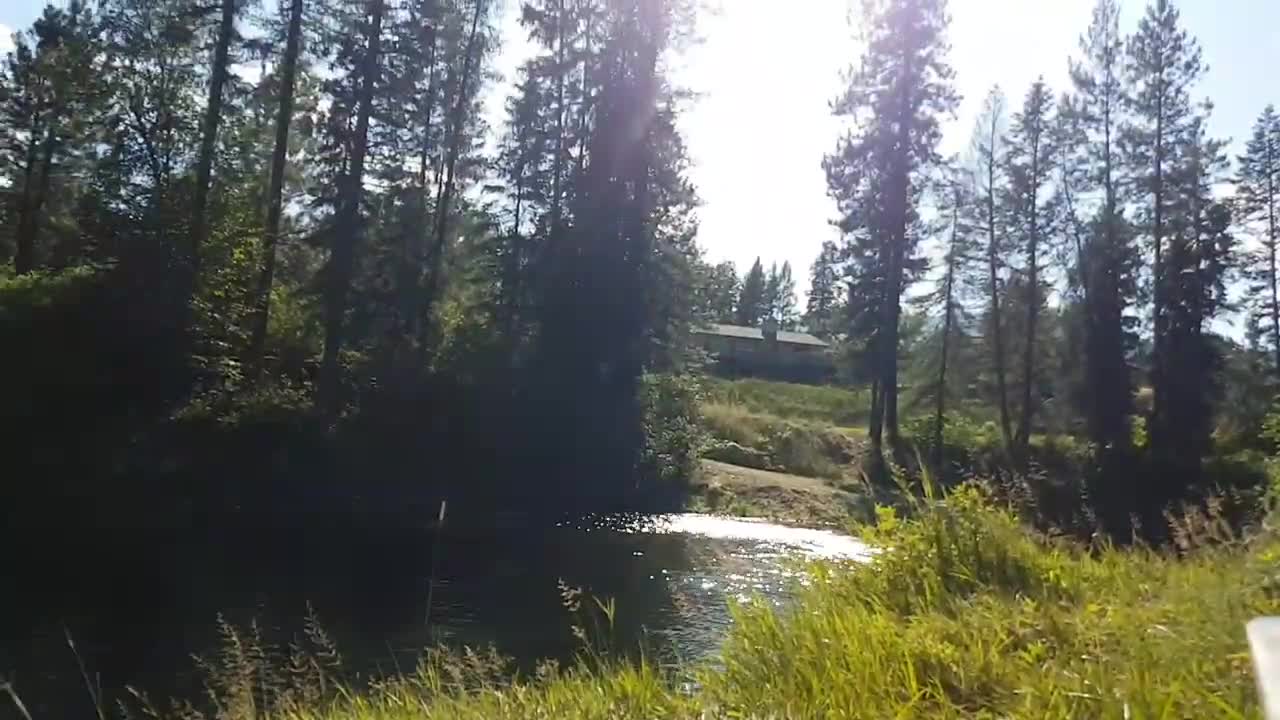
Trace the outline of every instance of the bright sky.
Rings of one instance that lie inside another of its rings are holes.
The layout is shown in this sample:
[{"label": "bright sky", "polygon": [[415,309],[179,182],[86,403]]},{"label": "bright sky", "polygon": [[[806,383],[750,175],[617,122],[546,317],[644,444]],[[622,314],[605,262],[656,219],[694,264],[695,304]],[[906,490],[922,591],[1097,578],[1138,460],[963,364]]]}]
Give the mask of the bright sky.
[{"label": "bright sky", "polygon": [[[691,49],[676,71],[675,81],[701,95],[683,119],[682,128],[695,165],[692,177],[702,197],[700,241],[712,260],[732,259],[743,272],[758,255],[766,262],[790,260],[802,293],[807,289],[807,271],[823,240],[836,237],[828,222],[834,215],[821,166],[822,156],[833,148],[839,128],[827,107],[840,88],[839,73],[857,58],[848,16],[850,0],[711,0],[698,25],[703,42]],[[999,82],[1015,107],[1034,78],[1042,73],[1056,92],[1066,88],[1066,57],[1076,52],[1078,36],[1087,28],[1093,0],[951,0],[951,58],[963,100],[956,119],[947,126],[945,152],[958,151],[966,147],[974,116],[989,86]],[[1198,91],[1216,101],[1211,132],[1240,141],[1267,102],[1280,103],[1280,3],[1273,0],[1180,0],[1184,23],[1200,42],[1211,70]],[[497,67],[509,78],[529,47],[514,22],[520,0],[504,0],[506,43]],[[40,0],[6,0],[0,8],[0,49],[8,44],[8,28],[27,27],[39,11]],[[1142,0],[1125,0],[1124,33],[1133,30],[1145,4]],[[493,118],[500,117],[501,98],[496,92],[488,110]]]}]

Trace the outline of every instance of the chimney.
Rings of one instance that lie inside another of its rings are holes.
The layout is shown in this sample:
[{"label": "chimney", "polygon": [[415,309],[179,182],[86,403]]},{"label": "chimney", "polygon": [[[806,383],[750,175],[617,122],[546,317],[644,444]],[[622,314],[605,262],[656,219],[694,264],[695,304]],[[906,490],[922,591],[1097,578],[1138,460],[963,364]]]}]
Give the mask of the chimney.
[{"label": "chimney", "polygon": [[762,324],[762,334],[767,347],[772,348],[777,345],[778,323],[773,317],[767,317]]}]

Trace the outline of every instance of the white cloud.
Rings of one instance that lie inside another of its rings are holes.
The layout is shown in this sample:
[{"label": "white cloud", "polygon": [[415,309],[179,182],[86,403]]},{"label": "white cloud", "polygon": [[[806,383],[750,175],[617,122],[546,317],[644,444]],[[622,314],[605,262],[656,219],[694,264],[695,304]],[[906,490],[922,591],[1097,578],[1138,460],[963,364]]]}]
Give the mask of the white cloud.
[{"label": "white cloud", "polygon": [[0,54],[8,53],[14,47],[12,39],[13,30],[7,25],[0,23]]}]

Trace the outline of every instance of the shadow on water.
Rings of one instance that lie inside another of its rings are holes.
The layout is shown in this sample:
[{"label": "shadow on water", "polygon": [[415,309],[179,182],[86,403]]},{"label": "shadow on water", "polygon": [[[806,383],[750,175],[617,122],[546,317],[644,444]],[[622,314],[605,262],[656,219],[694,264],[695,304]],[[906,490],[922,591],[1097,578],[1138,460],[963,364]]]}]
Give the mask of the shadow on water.
[{"label": "shadow on water", "polygon": [[36,718],[74,716],[91,709],[76,660],[64,638],[70,632],[91,676],[98,677],[107,698],[118,697],[128,684],[156,696],[196,697],[201,687],[190,655],[208,652],[217,645],[217,616],[243,628],[256,620],[268,642],[284,643],[299,634],[310,606],[335,641],[353,679],[410,669],[423,648],[440,640],[451,645],[493,645],[528,670],[541,658],[569,659],[578,647],[557,586],[560,581],[600,598],[614,598],[617,611],[611,646],[623,652],[644,649],[658,659],[698,659],[714,652],[730,622],[727,600],[757,595],[774,602],[784,602],[796,572],[794,559],[806,556],[858,556],[864,549],[856,540],[826,532],[694,515],[610,519],[540,528],[444,532],[438,539],[429,531],[342,533],[254,532],[198,540],[165,534],[110,535],[63,550],[59,563],[30,554],[12,571],[0,604],[0,674],[12,680]]}]

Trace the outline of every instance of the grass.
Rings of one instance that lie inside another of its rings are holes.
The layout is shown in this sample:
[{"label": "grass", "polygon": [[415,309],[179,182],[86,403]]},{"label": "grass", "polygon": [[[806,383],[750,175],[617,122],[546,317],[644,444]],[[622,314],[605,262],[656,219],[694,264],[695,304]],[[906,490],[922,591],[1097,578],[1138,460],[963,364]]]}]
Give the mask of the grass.
[{"label": "grass", "polygon": [[708,379],[702,415],[711,443],[705,455],[710,458],[758,469],[776,470],[809,477],[836,479],[856,474],[856,464],[861,455],[861,431],[847,427],[863,414],[864,400],[859,392],[832,387],[802,385],[751,379],[736,380]]},{"label": "grass", "polygon": [[1086,548],[1029,534],[1010,513],[995,508],[978,490],[967,488],[906,521],[885,510],[869,536],[885,549],[869,567],[838,568],[821,564],[791,613],[780,615],[760,606],[742,606],[723,653],[723,667],[703,674],[704,703],[728,712],[745,711],[762,716],[820,717],[1237,718],[1258,716],[1244,634],[1244,622],[1255,616],[1280,611],[1273,574],[1280,547],[1271,536],[1245,543],[1231,538],[1210,518],[1185,523],[1182,537],[1196,548],[1183,557],[1147,549]]},{"label": "grass", "polygon": [[[417,671],[356,691],[337,687],[324,692],[274,691],[289,702],[243,699],[270,697],[259,691],[232,691],[243,707],[224,702],[222,719],[269,717],[291,720],[410,720],[420,718],[945,718],[1144,719],[1260,717],[1243,628],[1252,616],[1280,613],[1280,543],[1270,531],[1245,539],[1230,533],[1212,508],[1176,522],[1178,553],[1143,548],[1089,547],[1032,533],[976,486],[966,486],[945,499],[919,500],[910,519],[880,508],[876,522],[858,529],[881,549],[869,564],[821,562],[812,566],[808,584],[789,611],[751,603],[735,607],[736,620],[719,657],[708,665],[662,670],[647,662],[627,663],[590,650],[573,668],[544,667],[530,677],[512,677],[494,654],[430,651]],[[232,660],[232,669],[253,664]]]},{"label": "grass", "polygon": [[751,379],[732,379],[707,378],[705,390],[710,404],[736,406],[751,414],[820,423],[828,426],[852,428],[862,425],[866,420],[869,404],[868,393],[864,390],[855,390],[830,386],[820,386]]},{"label": "grass", "polygon": [[691,484],[691,494],[687,507],[689,511],[745,517],[767,518],[773,521],[807,527],[845,527],[851,519],[865,520],[874,516],[873,503],[866,488],[851,481],[839,488],[824,480],[794,475],[766,472],[704,459]]}]

